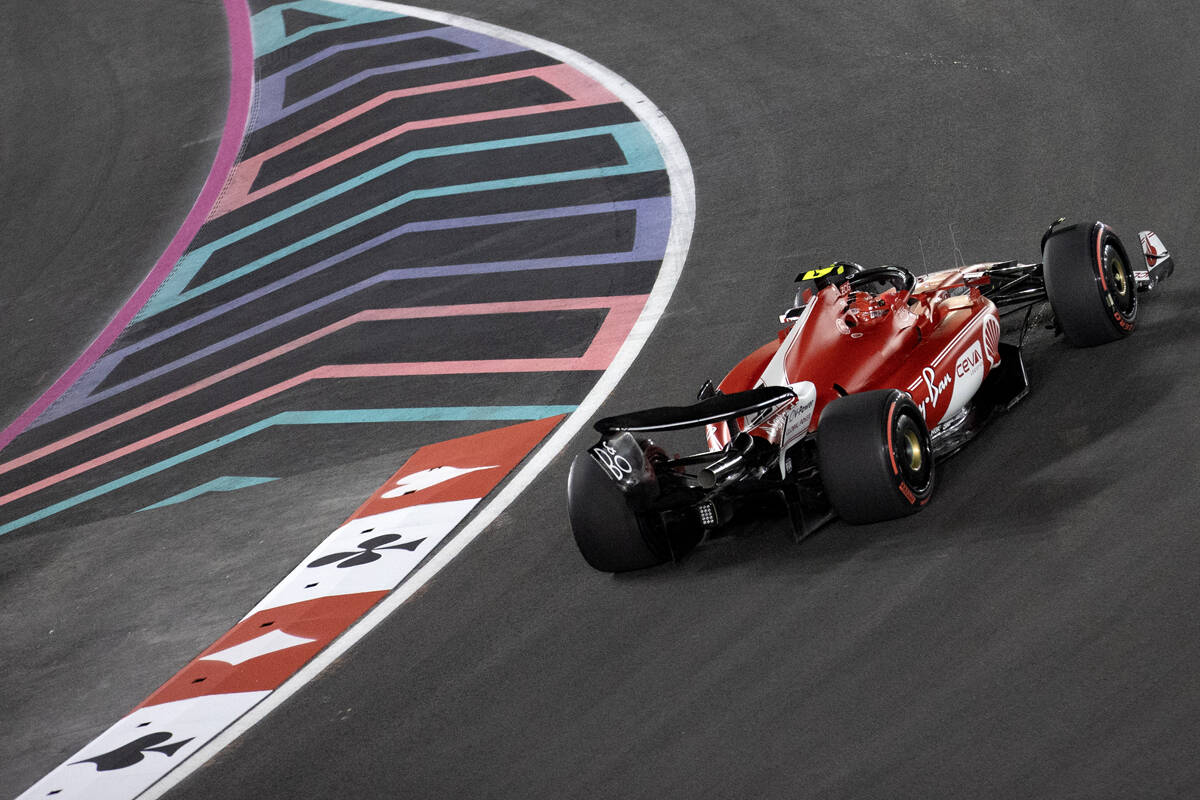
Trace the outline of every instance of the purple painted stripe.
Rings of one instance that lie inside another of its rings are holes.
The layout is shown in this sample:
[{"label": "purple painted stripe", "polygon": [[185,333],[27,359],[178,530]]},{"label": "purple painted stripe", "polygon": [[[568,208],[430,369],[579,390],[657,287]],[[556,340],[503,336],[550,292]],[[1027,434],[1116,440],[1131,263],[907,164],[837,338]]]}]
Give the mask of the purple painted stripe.
[{"label": "purple painted stripe", "polygon": [[[96,403],[292,320],[375,285],[390,281],[462,275],[590,266],[602,264],[661,260],[666,245],[670,219],[670,197],[663,197],[611,203],[517,212],[406,224],[258,289],[107,355],[96,364],[94,369],[36,423],[40,425]],[[634,243],[631,251],[581,256],[396,269],[382,273],[300,307],[155,369],[94,394],[90,394],[126,357],[278,290],[316,274],[348,259],[408,233],[623,211],[636,211]]]},{"label": "purple painted stripe", "polygon": [[203,188],[182,225],[146,277],[125,304],[83,353],[42,396],[0,433],[0,450],[33,424],[35,420],[95,364],[103,352],[111,345],[166,278],[201,226],[215,203],[239,152],[250,109],[253,90],[253,49],[249,13],[244,0],[224,0],[231,55],[230,94],[224,130],[217,154]]},{"label": "purple painted stripe", "polygon": [[[448,27],[334,46],[260,81],[258,87],[258,105],[251,129],[255,131],[355,84],[373,76],[503,55],[527,49],[519,45],[466,30]],[[431,36],[468,47],[476,52],[374,68],[360,72],[312,95],[285,107],[284,98],[287,78],[306,66],[341,51],[373,45],[422,38]]]},{"label": "purple painted stripe", "polygon": [[281,68],[259,82],[260,87],[268,81],[278,78],[285,81],[287,77],[295,74],[339,53],[352,50],[407,41],[431,36],[446,38],[442,35],[457,29],[443,26],[411,33],[395,35],[332,45],[299,61]]}]

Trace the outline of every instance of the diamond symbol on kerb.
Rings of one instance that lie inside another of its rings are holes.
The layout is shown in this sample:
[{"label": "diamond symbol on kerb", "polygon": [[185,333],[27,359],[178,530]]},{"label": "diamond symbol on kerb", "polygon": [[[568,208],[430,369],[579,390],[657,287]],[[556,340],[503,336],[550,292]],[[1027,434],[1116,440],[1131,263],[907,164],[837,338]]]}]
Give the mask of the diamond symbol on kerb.
[{"label": "diamond symbol on kerb", "polygon": [[439,484],[457,477],[477,471],[497,468],[493,466],[487,466],[464,468],[441,466],[424,470],[399,478],[396,482],[396,487],[383,494],[382,498],[392,499],[410,494]]},{"label": "diamond symbol on kerb", "polygon": [[291,635],[279,630],[275,630],[263,635],[229,648],[204,656],[199,660],[209,660],[222,661],[235,666],[255,658],[301,645],[317,641],[318,640]]}]

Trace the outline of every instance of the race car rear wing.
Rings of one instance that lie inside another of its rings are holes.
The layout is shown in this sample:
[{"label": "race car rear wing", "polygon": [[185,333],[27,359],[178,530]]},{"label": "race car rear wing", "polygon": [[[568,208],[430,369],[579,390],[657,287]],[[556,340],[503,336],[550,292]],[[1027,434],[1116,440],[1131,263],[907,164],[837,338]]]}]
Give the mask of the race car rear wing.
[{"label": "race car rear wing", "polygon": [[738,418],[779,405],[796,397],[795,391],[787,387],[765,386],[746,391],[729,394],[717,394],[690,406],[664,406],[600,419],[593,424],[595,429],[605,437],[622,432],[656,432],[685,429]]}]

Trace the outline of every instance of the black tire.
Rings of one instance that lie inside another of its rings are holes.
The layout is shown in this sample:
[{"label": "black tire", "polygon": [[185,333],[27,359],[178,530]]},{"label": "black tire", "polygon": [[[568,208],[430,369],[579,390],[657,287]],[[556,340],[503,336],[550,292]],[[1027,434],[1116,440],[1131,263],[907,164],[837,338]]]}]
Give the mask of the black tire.
[{"label": "black tire", "polygon": [[866,524],[894,519],[914,513],[928,502],[934,488],[934,463],[929,433],[921,413],[907,394],[895,389],[859,393],[837,398],[828,404],[822,412],[817,430],[818,460],[821,478],[831,505],[841,518],[853,524]]},{"label": "black tire", "polygon": [[665,537],[654,523],[653,515],[635,512],[622,492],[599,464],[586,452],[576,456],[571,465],[568,480],[568,508],[570,521],[576,544],[587,563],[597,570],[615,573],[647,568],[661,564],[670,559],[670,550]]},{"label": "black tire", "polygon": [[1133,272],[1134,267],[1117,235],[1102,222],[1075,225],[1053,230],[1043,243],[1043,268],[1047,294],[1062,332],[1069,343],[1077,347],[1091,347],[1120,339],[1133,332],[1137,311],[1137,290]]}]

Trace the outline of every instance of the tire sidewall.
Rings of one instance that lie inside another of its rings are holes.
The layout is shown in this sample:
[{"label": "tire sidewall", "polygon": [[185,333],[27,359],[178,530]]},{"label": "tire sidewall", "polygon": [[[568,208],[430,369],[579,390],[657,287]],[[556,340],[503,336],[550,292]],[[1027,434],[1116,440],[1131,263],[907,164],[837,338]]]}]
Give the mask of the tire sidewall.
[{"label": "tire sidewall", "polygon": [[1129,299],[1129,312],[1120,311],[1117,307],[1117,298],[1113,284],[1114,276],[1098,263],[1098,272],[1102,272],[1109,287],[1107,293],[1102,289],[1102,301],[1107,305],[1107,295],[1112,297],[1113,303],[1110,313],[1114,325],[1122,335],[1127,335],[1133,331],[1135,325],[1138,307],[1138,300],[1136,282],[1133,274],[1134,266],[1120,238],[1108,226],[1102,226],[1103,230],[1098,243],[1096,257],[1098,261],[1102,260],[1103,251],[1106,246],[1112,246],[1122,260],[1125,267],[1124,279]]},{"label": "tire sidewall", "polygon": [[576,455],[569,470],[567,491],[568,513],[574,538],[584,560],[595,569],[608,572],[622,572],[655,566],[671,559],[670,549],[664,537],[651,524],[646,514],[636,512],[622,492],[588,452]]},{"label": "tire sidewall", "polygon": [[[896,391],[896,395],[889,406],[888,416],[884,426],[887,439],[888,466],[892,480],[898,494],[911,506],[919,507],[927,503],[932,494],[934,479],[933,457],[930,436],[922,414],[907,393]],[[919,437],[924,459],[928,460],[928,473],[923,485],[917,485],[910,481],[897,461],[898,457],[897,450],[899,443],[893,440],[900,428],[900,420],[906,416],[914,422],[914,430]]]},{"label": "tire sidewall", "polygon": [[[919,410],[907,394],[899,390],[891,389],[859,393],[835,399],[824,408],[818,427],[818,460],[822,483],[832,507],[843,519],[854,524],[864,524],[898,518],[916,512],[928,502],[934,489],[936,471],[927,427]],[[928,476],[923,486],[911,485],[896,457],[897,423],[903,416],[912,420],[928,465]]]},{"label": "tire sidewall", "polygon": [[[1136,286],[1133,276],[1134,265],[1120,239],[1112,229],[1100,222],[1089,225],[1078,224],[1055,230],[1047,238],[1043,252],[1043,273],[1048,297],[1062,333],[1071,344],[1078,347],[1090,347],[1114,341],[1130,334],[1135,327],[1138,303]],[[1102,264],[1105,248],[1110,246],[1124,263],[1128,310],[1119,308],[1114,274]]]}]

